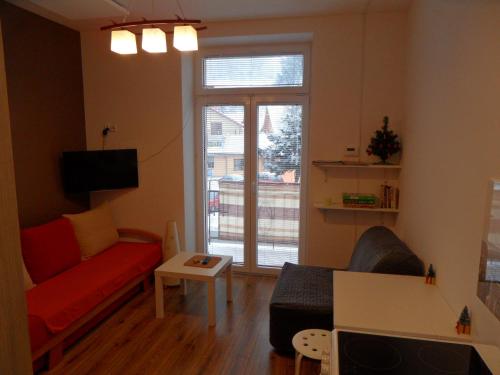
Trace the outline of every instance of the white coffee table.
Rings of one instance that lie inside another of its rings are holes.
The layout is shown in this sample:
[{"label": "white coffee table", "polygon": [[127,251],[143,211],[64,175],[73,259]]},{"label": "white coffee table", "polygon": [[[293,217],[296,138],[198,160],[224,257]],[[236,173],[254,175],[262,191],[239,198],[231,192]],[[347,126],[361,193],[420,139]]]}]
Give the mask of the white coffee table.
[{"label": "white coffee table", "polygon": [[208,284],[208,320],[209,326],[216,326],[215,279],[225,271],[226,277],[226,290],[228,303],[232,301],[232,256],[212,255],[223,259],[212,268],[205,268],[189,266],[184,265],[185,262],[195,255],[207,255],[205,254],[190,252],[181,252],[158,267],[155,271],[155,287],[156,309],[156,318],[164,318],[164,301],[163,278],[167,277],[181,279],[183,293],[186,294],[186,280],[192,280],[203,281]]}]

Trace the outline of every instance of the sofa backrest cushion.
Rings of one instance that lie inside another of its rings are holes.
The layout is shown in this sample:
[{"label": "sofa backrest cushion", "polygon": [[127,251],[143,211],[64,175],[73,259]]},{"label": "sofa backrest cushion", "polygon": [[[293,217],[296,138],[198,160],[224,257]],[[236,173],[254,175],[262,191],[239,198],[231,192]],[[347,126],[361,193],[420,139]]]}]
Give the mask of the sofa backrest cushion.
[{"label": "sofa backrest cushion", "polygon": [[34,283],[39,284],[48,279],[80,263],[81,259],[80,249],[71,223],[67,218],[61,218],[36,227],[29,228],[21,230],[21,237],[22,251],[24,262],[30,276]]},{"label": "sofa backrest cushion", "polygon": [[411,275],[420,276],[424,274],[424,267],[422,261],[408,248],[406,244],[397,237],[392,231],[385,227],[379,226],[370,228],[364,232],[356,244],[354,250],[348,269],[349,271],[382,273]]},{"label": "sofa backrest cushion", "polygon": [[114,224],[111,211],[110,205],[106,202],[97,207],[79,214],[63,215],[71,221],[80,247],[83,259],[87,259],[97,254],[118,242],[119,238],[118,232]]}]

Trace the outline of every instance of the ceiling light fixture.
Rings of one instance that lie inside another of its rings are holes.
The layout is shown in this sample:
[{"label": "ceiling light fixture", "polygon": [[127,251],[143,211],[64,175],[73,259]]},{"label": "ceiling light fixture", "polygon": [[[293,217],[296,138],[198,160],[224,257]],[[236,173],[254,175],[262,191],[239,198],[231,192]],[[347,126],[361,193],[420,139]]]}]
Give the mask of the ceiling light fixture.
[{"label": "ceiling light fixture", "polygon": [[180,51],[194,51],[198,50],[198,46],[197,33],[196,29],[189,25],[185,25],[181,26],[174,26],[174,36],[173,43],[174,47]]},{"label": "ceiling light fixture", "polygon": [[161,29],[157,28],[145,28],[142,32],[142,49],[150,53],[163,53],[167,52],[166,35]]},{"label": "ceiling light fixture", "polygon": [[[174,34],[174,47],[180,51],[194,51],[198,50],[197,31],[205,30],[208,27],[196,25],[201,24],[201,20],[191,20],[178,17],[175,19],[145,20],[132,22],[116,23],[106,26],[101,27],[101,31],[112,30],[111,45],[111,50],[119,54],[133,54],[137,53],[135,34],[129,30],[139,27],[146,26],[142,31],[142,49],[150,53],[163,53],[167,51],[165,34]],[[172,30],[165,31],[159,28],[160,25],[174,26]]]},{"label": "ceiling light fixture", "polygon": [[112,30],[111,45],[111,51],[115,52],[119,54],[137,54],[136,36],[131,32],[127,30]]}]

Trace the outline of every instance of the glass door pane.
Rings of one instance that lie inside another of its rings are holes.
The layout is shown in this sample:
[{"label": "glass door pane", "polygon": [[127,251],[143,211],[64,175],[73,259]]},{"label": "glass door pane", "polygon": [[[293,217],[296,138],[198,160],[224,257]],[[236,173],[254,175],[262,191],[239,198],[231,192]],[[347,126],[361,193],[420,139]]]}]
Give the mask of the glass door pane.
[{"label": "glass door pane", "polygon": [[302,115],[303,109],[301,104],[285,105],[257,105],[257,187],[256,192],[257,206],[256,210],[257,220],[256,238],[257,244],[257,267],[281,267],[285,262],[298,263],[300,204],[301,165],[302,147]]},{"label": "glass door pane", "polygon": [[245,209],[244,205],[245,197],[245,133],[244,129],[245,109],[244,105],[211,105],[204,106],[202,116],[204,139],[205,201],[207,250],[209,254],[229,255],[233,256],[233,263],[245,264],[244,249],[244,219]]}]

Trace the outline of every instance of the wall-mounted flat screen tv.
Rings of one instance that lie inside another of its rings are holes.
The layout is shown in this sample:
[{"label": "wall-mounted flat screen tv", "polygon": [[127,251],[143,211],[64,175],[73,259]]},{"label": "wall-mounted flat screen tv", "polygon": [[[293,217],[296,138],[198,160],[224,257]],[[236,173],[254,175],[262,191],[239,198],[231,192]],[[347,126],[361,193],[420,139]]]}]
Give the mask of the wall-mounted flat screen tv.
[{"label": "wall-mounted flat screen tv", "polygon": [[63,152],[62,157],[62,173],[64,189],[66,193],[77,193],[104,190],[108,190],[138,187],[138,170],[137,149],[122,149],[120,150],[85,151]]}]

